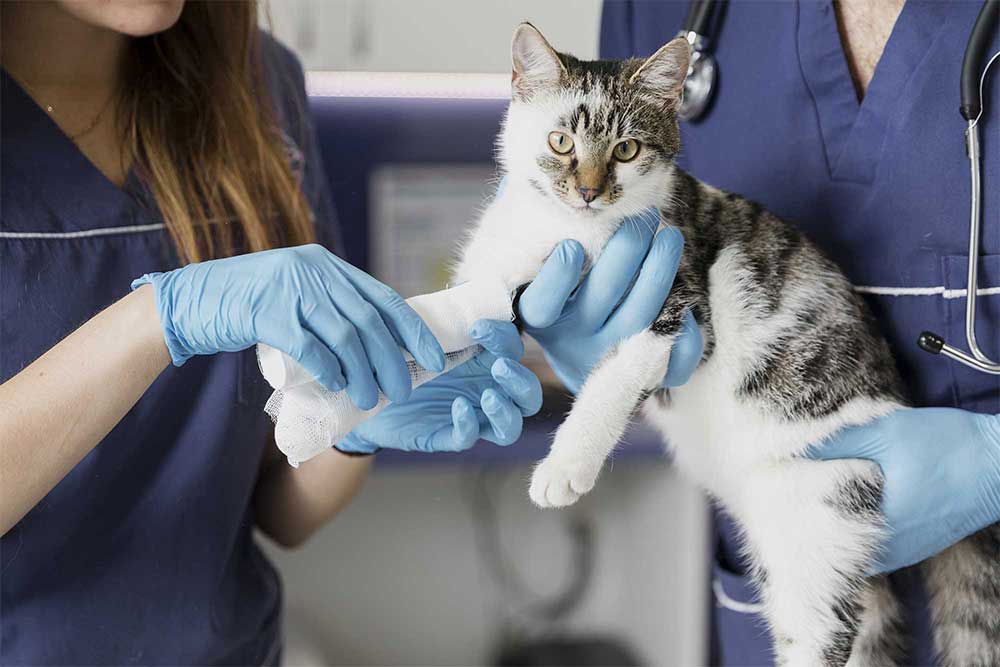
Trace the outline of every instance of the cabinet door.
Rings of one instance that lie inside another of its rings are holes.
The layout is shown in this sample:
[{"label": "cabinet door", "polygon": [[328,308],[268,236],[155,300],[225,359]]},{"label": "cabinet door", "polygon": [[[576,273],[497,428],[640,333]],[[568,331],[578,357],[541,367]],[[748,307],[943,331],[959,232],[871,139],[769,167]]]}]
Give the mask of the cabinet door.
[{"label": "cabinet door", "polygon": [[276,34],[299,54],[308,70],[338,70],[454,72],[507,72],[510,66],[509,43],[514,29],[520,21],[528,20],[535,24],[557,48],[583,58],[595,58],[597,50],[601,0],[512,0],[500,1],[478,0],[283,0],[269,2],[268,7]]},{"label": "cabinet door", "polygon": [[272,32],[301,59],[304,68],[308,70],[339,69],[350,69],[351,33],[350,11],[353,2],[349,0],[264,0],[260,6],[260,24]]}]

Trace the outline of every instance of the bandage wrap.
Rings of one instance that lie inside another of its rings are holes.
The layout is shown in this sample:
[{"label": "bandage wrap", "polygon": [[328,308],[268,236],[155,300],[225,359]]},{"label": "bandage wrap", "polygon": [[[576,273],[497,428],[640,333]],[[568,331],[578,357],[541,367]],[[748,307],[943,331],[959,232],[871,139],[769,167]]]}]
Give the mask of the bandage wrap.
[{"label": "bandage wrap", "polygon": [[[390,401],[380,393],[377,406],[367,411],[357,408],[349,399],[346,391],[331,392],[322,387],[297,362],[276,349],[260,344],[257,348],[260,370],[274,390],[264,409],[274,422],[276,443],[291,465],[295,466],[334,446],[353,429],[388,405]],[[473,281],[443,291],[412,297],[406,301],[425,322],[446,353],[445,372],[472,358],[480,349],[468,334],[472,324],[478,319],[513,320],[512,293],[502,282]],[[414,389],[439,374],[423,369],[407,353],[406,357]]]}]

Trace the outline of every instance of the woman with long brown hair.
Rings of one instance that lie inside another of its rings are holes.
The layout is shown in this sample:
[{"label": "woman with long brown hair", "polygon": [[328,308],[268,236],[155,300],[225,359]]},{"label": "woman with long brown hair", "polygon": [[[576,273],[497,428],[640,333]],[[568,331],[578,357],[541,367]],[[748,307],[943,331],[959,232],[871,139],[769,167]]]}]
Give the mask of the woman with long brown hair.
[{"label": "woman with long brown hair", "polygon": [[[537,411],[542,398],[537,379],[514,360],[522,348],[510,323],[478,322],[474,335],[489,351],[412,393],[401,347],[430,369],[443,367],[443,353],[426,326],[396,293],[312,241],[335,248],[335,223],[305,102],[302,71],[293,56],[257,29],[256,6],[249,2],[93,1],[2,3],[0,279],[0,462],[3,620],[0,662],[7,664],[274,664],[280,649],[280,587],[276,574],[252,540],[255,525],[282,545],[298,544],[343,507],[357,490],[377,449],[460,450],[483,438],[507,445],[519,436],[522,416]],[[261,341],[296,357],[326,388],[345,389],[359,408],[372,407],[380,390],[397,402],[334,449],[296,469],[279,463],[262,411],[263,397],[251,347]]]}]

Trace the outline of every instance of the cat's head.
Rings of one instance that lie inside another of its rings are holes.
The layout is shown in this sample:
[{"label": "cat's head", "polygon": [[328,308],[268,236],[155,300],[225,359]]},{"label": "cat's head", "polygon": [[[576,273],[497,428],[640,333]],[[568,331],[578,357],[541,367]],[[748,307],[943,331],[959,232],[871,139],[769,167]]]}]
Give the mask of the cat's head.
[{"label": "cat's head", "polygon": [[632,215],[658,203],[663,196],[664,182],[680,145],[677,115],[690,56],[689,44],[682,38],[674,39],[645,60],[603,61],[586,62],[555,51],[535,27],[525,22],[515,30],[512,45],[512,99],[500,138],[500,158],[508,175],[527,178],[536,190],[585,218]]}]

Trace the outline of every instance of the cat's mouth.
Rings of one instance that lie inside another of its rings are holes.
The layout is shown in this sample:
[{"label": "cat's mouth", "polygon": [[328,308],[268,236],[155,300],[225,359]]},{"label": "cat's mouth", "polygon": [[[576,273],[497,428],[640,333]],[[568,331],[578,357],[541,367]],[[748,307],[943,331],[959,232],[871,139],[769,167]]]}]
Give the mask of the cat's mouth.
[{"label": "cat's mouth", "polygon": [[583,204],[569,204],[570,207],[576,212],[582,215],[592,216],[600,213],[605,209],[599,208],[589,203],[585,203]]}]

